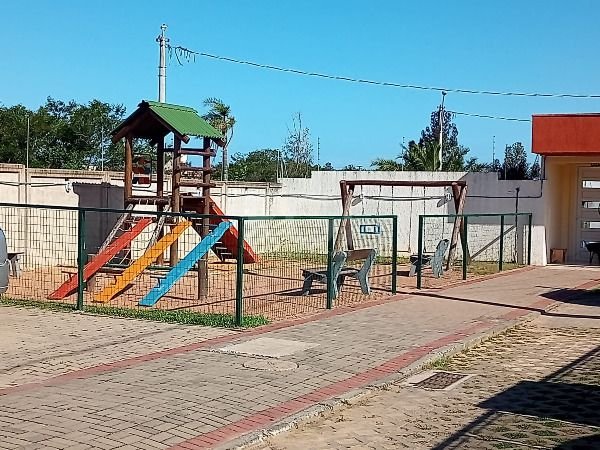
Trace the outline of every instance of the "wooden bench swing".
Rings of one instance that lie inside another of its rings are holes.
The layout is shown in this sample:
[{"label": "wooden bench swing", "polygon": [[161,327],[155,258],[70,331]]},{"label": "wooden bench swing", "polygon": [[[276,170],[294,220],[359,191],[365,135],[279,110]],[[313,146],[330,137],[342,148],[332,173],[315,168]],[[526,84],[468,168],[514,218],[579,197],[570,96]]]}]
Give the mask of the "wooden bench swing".
[{"label": "wooden bench swing", "polygon": [[[409,275],[415,275],[419,267],[431,266],[434,276],[439,277],[443,274],[443,266],[446,252],[448,252],[446,270],[451,270],[455,257],[459,234],[463,229],[462,217],[467,190],[467,185],[465,180],[449,181],[409,181],[375,180],[341,180],[340,184],[342,204],[342,218],[336,238],[333,257],[332,278],[337,281],[334,284],[334,299],[338,295],[346,277],[350,276],[359,280],[363,294],[370,294],[369,275],[377,255],[377,249],[354,249],[354,243],[351,224],[348,218],[352,204],[352,200],[356,186],[376,186],[408,187],[451,187],[456,214],[453,226],[451,240],[443,239],[437,244],[435,252],[431,254],[423,254],[419,262],[419,255],[411,255],[411,269]],[[323,268],[303,270],[304,283],[302,290],[302,295],[309,295],[313,281],[327,284],[327,269]],[[346,263],[359,260],[364,260],[361,268],[347,267]],[[344,233],[348,250],[342,250]]]}]

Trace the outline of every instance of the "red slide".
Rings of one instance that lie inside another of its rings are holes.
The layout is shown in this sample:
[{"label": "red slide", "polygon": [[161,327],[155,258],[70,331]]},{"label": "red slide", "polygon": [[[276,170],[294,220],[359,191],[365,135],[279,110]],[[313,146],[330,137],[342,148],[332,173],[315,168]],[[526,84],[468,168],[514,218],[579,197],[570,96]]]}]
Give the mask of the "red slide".
[{"label": "red slide", "polygon": [[[238,233],[237,229],[231,225],[221,238],[220,243],[225,247],[232,256],[233,260],[237,258],[238,250],[237,252]],[[244,263],[248,264],[257,262],[258,258],[254,251],[248,243],[244,240]],[[223,212],[211,199],[210,204],[210,214],[215,215],[224,216]],[[210,222],[212,226],[216,226],[220,223],[228,220],[224,219],[211,218]]]},{"label": "red slide", "polygon": [[[104,251],[95,256],[92,261],[85,265],[83,273],[84,282],[88,280],[116,255],[116,254],[123,249],[152,222],[152,218],[142,218],[133,225],[130,229],[126,231],[107,246]],[[58,300],[66,297],[74,293],[78,287],[78,275],[74,274],[64,283],[57,289],[48,296],[49,299]]]}]

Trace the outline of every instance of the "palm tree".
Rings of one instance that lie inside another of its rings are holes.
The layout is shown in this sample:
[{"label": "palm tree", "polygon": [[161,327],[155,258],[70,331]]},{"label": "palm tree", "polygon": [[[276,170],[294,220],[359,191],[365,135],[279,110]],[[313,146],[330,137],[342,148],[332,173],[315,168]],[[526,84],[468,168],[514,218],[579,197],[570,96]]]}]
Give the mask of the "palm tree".
[{"label": "palm tree", "polygon": [[380,171],[399,171],[403,170],[403,164],[397,161],[400,157],[393,159],[378,158],[372,161],[371,165],[375,170]]},{"label": "palm tree", "polygon": [[208,111],[205,115],[201,116],[218,130],[222,133],[224,142],[223,148],[222,165],[222,171],[221,178],[224,182],[228,180],[228,161],[227,148],[233,136],[233,128],[235,124],[235,117],[231,114],[231,110],[230,106],[225,104],[222,100],[212,97],[211,97],[204,100],[204,106],[210,109]]},{"label": "palm tree", "polygon": [[432,142],[415,143],[414,141],[411,141],[408,147],[404,147],[404,152],[401,156],[405,170],[420,171],[434,171],[438,170],[439,166],[438,154],[439,144]]}]

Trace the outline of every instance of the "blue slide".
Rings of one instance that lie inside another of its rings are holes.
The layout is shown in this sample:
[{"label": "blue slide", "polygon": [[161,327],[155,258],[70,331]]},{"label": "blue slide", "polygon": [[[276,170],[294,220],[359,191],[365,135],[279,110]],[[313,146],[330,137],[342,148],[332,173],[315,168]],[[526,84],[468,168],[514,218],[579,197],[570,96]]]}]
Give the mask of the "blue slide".
[{"label": "blue slide", "polygon": [[153,288],[149,292],[139,303],[140,306],[153,306],[172,288],[174,284],[190,270],[198,260],[204,256],[216,242],[220,240],[223,235],[231,226],[231,222],[222,222],[209,234],[189,253],[174,266],[163,279],[160,279],[158,285]]}]

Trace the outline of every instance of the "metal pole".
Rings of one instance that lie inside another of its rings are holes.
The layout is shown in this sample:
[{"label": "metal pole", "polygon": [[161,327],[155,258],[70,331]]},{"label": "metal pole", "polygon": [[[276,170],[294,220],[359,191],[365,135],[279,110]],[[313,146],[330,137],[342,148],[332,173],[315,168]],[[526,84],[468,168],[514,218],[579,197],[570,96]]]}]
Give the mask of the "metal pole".
[{"label": "metal pole", "polygon": [[504,242],[504,236],[505,216],[501,214],[500,221],[500,238],[499,245],[499,271],[501,272],[503,269],[503,264]]},{"label": "metal pole", "polygon": [[527,253],[528,251],[527,258],[527,264],[531,266],[531,258],[532,238],[532,215],[531,212],[528,216],[528,248]]},{"label": "metal pole", "polygon": [[333,273],[333,263],[334,241],[333,233],[334,225],[334,219],[329,218],[328,221],[328,241],[327,264],[327,284],[326,307],[328,309],[332,309],[333,307],[334,287],[333,283],[338,281],[332,279]]},{"label": "metal pole", "polygon": [[419,215],[418,234],[418,252],[416,266],[417,264],[417,288],[421,290],[422,284],[422,270],[421,263],[423,255],[423,243],[424,221],[424,217],[421,215]]},{"label": "metal pole", "polygon": [[397,215],[392,219],[393,221],[393,227],[392,234],[393,232],[392,247],[392,287],[391,285],[392,290],[392,294],[397,294],[397,244],[398,224]]},{"label": "metal pole", "polygon": [[85,244],[85,210],[78,210],[78,233],[77,237],[78,241],[77,264],[77,272],[78,280],[77,297],[76,310],[83,310],[84,306],[84,267],[86,263]]},{"label": "metal pole", "polygon": [[28,114],[27,119],[27,127],[26,146],[26,167],[28,170],[29,166],[29,157],[30,137],[30,117]]},{"label": "metal pole", "polygon": [[442,100],[439,112],[439,124],[440,128],[439,137],[439,151],[438,155],[439,171],[442,171],[443,153],[443,121],[444,101],[446,92],[442,92]]},{"label": "metal pole", "polygon": [[243,322],[243,284],[244,262],[244,244],[245,220],[241,217],[238,221],[238,237],[237,246],[236,289],[236,296],[235,319],[236,326],[242,326]]},{"label": "metal pole", "polygon": [[463,235],[461,238],[462,247],[463,255],[462,263],[463,276],[463,280],[467,279],[467,238],[468,216],[463,216]]},{"label": "metal pole", "polygon": [[162,103],[166,102],[166,44],[168,40],[165,36],[165,32],[167,28],[167,24],[162,24],[160,28],[161,29],[161,33],[157,39],[159,43],[159,72],[158,76],[159,80],[159,88],[158,101]]}]

